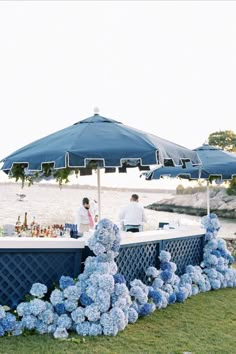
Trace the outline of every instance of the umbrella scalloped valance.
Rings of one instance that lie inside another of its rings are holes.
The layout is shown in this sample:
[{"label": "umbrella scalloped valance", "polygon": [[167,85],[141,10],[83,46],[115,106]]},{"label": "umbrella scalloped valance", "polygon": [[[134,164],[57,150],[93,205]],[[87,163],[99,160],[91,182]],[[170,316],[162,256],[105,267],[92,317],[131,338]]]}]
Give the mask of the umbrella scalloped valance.
[{"label": "umbrella scalloped valance", "polygon": [[117,121],[103,117],[98,114],[94,114],[94,116],[87,118],[72,125],[33,142],[21,148],[2,160],[3,163],[2,170],[10,176],[25,181],[33,182],[42,179],[55,178],[60,183],[68,181],[68,177],[72,173],[84,175],[91,174],[92,169],[105,168],[105,172],[114,172],[117,167],[120,172],[125,172],[127,168],[137,167],[141,170],[148,170],[150,165],[162,165],[181,166],[188,161],[193,165],[197,165],[201,163],[196,152],[156,136],[125,125]]}]

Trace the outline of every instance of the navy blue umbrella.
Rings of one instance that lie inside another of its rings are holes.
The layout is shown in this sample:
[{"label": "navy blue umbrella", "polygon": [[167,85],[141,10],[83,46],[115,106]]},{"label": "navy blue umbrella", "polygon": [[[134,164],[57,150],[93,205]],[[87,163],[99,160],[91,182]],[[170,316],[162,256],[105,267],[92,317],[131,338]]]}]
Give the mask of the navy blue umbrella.
[{"label": "navy blue umbrella", "polygon": [[[138,166],[141,169],[148,169],[150,165],[158,164],[167,165],[182,165],[185,161],[189,161],[194,165],[198,165],[200,161],[196,152],[151,134],[132,128],[114,120],[105,118],[96,113],[91,117],[80,121],[62,130],[56,132],[29,144],[16,151],[2,160],[3,164],[2,169],[6,173],[11,175],[11,171],[14,166],[20,164],[25,167],[24,173],[27,175],[38,171],[42,171],[44,165],[49,163],[54,171],[66,168],[74,169],[78,168],[81,174],[86,174],[89,167],[98,168],[98,172],[101,167],[105,168],[107,172],[113,172],[117,166],[120,172],[124,172],[127,167],[134,167]],[[98,201],[100,206],[100,195]]]},{"label": "navy blue umbrella", "polygon": [[193,151],[197,152],[201,160],[202,164],[201,166],[196,166],[186,165],[186,168],[178,167],[168,167],[164,166],[153,170],[144,174],[147,180],[155,179],[159,179],[164,176],[184,178],[191,180],[198,179],[205,179],[208,181],[207,188],[207,210],[209,215],[209,182],[212,178],[222,180],[231,180],[236,174],[236,154],[225,151],[214,146],[211,146],[207,144],[203,144],[202,146],[195,149]]}]

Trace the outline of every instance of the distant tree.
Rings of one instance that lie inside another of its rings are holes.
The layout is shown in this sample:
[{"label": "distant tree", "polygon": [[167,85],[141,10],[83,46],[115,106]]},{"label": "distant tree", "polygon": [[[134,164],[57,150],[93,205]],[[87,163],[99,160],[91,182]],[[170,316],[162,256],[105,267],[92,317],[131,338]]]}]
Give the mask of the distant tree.
[{"label": "distant tree", "polygon": [[[222,131],[211,133],[208,138],[209,145],[217,146],[224,149],[225,150],[233,152],[236,152],[236,135],[233,131],[229,130],[225,130],[227,131]],[[236,177],[234,177],[230,182],[229,188],[227,188],[227,193],[230,195],[236,195]]]},{"label": "distant tree", "polygon": [[210,134],[208,138],[209,145],[217,146],[224,149],[225,150],[233,152],[236,152],[236,134],[231,130],[227,130],[225,131],[221,131],[215,132]]}]

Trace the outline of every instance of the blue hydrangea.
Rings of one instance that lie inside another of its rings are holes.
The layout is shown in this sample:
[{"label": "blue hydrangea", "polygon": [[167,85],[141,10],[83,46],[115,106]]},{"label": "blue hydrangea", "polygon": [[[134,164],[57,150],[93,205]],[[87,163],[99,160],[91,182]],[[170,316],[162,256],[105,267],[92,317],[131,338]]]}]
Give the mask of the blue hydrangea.
[{"label": "blue hydrangea", "polygon": [[80,335],[84,336],[89,335],[90,330],[90,326],[91,326],[89,322],[87,321],[80,323],[76,325],[76,331],[78,335]]},{"label": "blue hydrangea", "polygon": [[124,283],[124,284],[126,283],[126,279],[125,278],[122,274],[118,273],[114,275],[113,274],[114,282],[116,283],[120,283],[118,284]]},{"label": "blue hydrangea", "polygon": [[227,258],[230,265],[234,263],[235,262],[235,258],[231,255],[229,254]]},{"label": "blue hydrangea", "polygon": [[154,279],[158,277],[159,273],[159,272],[155,267],[151,266],[145,271],[145,272],[148,277],[154,278]]},{"label": "blue hydrangea", "polygon": [[58,304],[63,302],[64,298],[63,293],[61,290],[57,289],[53,290],[50,296],[50,300],[51,302],[54,306]]},{"label": "blue hydrangea", "polygon": [[129,291],[127,287],[124,283],[120,284],[115,284],[115,294],[118,296],[123,296],[123,297],[128,295],[129,293]]},{"label": "blue hydrangea", "polygon": [[24,302],[20,303],[17,307],[16,310],[19,316],[23,316],[30,315],[31,313],[31,306],[29,302]]},{"label": "blue hydrangea", "polygon": [[176,302],[176,295],[173,291],[172,295],[171,293],[168,299],[168,304],[172,304]]},{"label": "blue hydrangea", "polygon": [[157,290],[154,290],[149,292],[149,296],[153,301],[156,305],[160,305],[162,304],[162,300],[163,300],[162,294],[161,292]]},{"label": "blue hydrangea", "polygon": [[133,297],[137,298],[143,295],[143,291],[141,287],[139,286],[132,286],[130,290],[130,296],[135,296]]},{"label": "blue hydrangea", "polygon": [[118,332],[118,328],[116,324],[114,322],[109,313],[103,313],[101,317],[100,322],[102,326],[104,335],[115,336]]},{"label": "blue hydrangea", "polygon": [[65,303],[64,301],[66,311],[71,312],[75,310],[78,306],[78,301],[72,301],[68,299],[66,301],[65,299]]},{"label": "blue hydrangea", "polygon": [[132,324],[136,322],[138,318],[138,313],[135,309],[130,307],[128,310],[128,323],[132,323]]},{"label": "blue hydrangea", "polygon": [[44,296],[47,292],[47,286],[43,284],[39,283],[34,283],[31,288],[30,290],[30,294],[38,298],[43,298]]},{"label": "blue hydrangea", "polygon": [[0,319],[4,318],[6,314],[6,313],[3,306],[0,305]]},{"label": "blue hydrangea", "polygon": [[162,287],[164,283],[162,279],[161,278],[157,278],[153,281],[152,286],[154,289],[157,289]]},{"label": "blue hydrangea", "polygon": [[162,290],[167,293],[168,293],[168,295],[172,294],[173,292],[173,287],[169,284],[165,284],[162,288]]},{"label": "blue hydrangea", "polygon": [[146,316],[152,313],[153,311],[153,304],[149,303],[145,303],[144,305],[140,306],[139,311],[139,316]]},{"label": "blue hydrangea", "polygon": [[159,258],[161,262],[169,262],[171,259],[171,254],[167,251],[162,250],[160,253],[160,254]]},{"label": "blue hydrangea", "polygon": [[168,270],[165,270],[161,272],[160,275],[161,279],[165,282],[170,282],[172,280],[173,274],[172,272]]},{"label": "blue hydrangea", "polygon": [[63,291],[64,297],[71,301],[75,302],[75,301],[79,300],[80,296],[80,291],[78,287],[74,285],[71,285],[69,286]]},{"label": "blue hydrangea", "polygon": [[99,286],[101,289],[110,293],[114,290],[114,284],[115,284],[113,276],[109,274],[105,274],[99,278]]},{"label": "blue hydrangea", "polygon": [[62,314],[64,315],[59,316],[57,322],[57,326],[63,328],[70,329],[72,324],[72,320],[71,319],[67,314]]},{"label": "blue hydrangea", "polygon": [[222,257],[221,256],[221,254],[219,250],[213,249],[215,250],[212,250],[211,254],[216,256],[218,258]]},{"label": "blue hydrangea", "polygon": [[192,287],[192,295],[194,296],[198,294],[199,293],[199,289],[197,285],[195,284],[193,284]]},{"label": "blue hydrangea", "polygon": [[71,276],[61,276],[59,280],[59,283],[60,289],[64,290],[65,289],[69,286],[75,285],[73,284],[75,283],[73,279],[73,278],[69,277]]},{"label": "blue hydrangea", "polygon": [[221,288],[221,284],[220,280],[212,278],[209,279],[212,289],[215,290],[219,289]]},{"label": "blue hydrangea", "polygon": [[93,247],[92,249],[94,254],[97,255],[101,255],[106,252],[106,248],[99,242],[96,242]]},{"label": "blue hydrangea", "polygon": [[117,326],[118,330],[122,330],[124,329],[126,325],[124,312],[119,308],[117,307],[115,307],[110,310],[110,316],[113,321],[113,323]]},{"label": "blue hydrangea", "polygon": [[176,301],[180,302],[184,302],[188,296],[188,291],[184,288],[180,288],[178,292],[176,292]]},{"label": "blue hydrangea", "polygon": [[92,304],[93,302],[93,301],[86,293],[82,293],[80,297],[80,303],[84,306],[88,306]]},{"label": "blue hydrangea", "polygon": [[55,323],[54,323],[50,325],[48,325],[48,332],[46,333],[50,334],[54,334],[55,330],[56,332],[57,327]]},{"label": "blue hydrangea", "polygon": [[40,314],[42,312],[46,310],[46,305],[44,301],[36,298],[36,299],[30,301],[30,303],[31,313],[36,316]]},{"label": "blue hydrangea", "polygon": [[15,329],[16,323],[16,318],[13,314],[9,313],[6,313],[5,318],[4,316],[1,320],[1,326],[3,327],[4,331],[13,331]]},{"label": "blue hydrangea", "polygon": [[73,321],[77,324],[81,323],[85,321],[85,309],[81,307],[78,307],[78,308],[74,310],[71,314],[71,317]]},{"label": "blue hydrangea", "polygon": [[37,318],[35,316],[31,315],[25,315],[27,316],[23,316],[21,321],[22,325],[22,328],[25,328],[31,330],[35,328],[37,322]]},{"label": "blue hydrangea", "polygon": [[163,272],[165,270],[172,271],[172,268],[170,262],[161,262],[161,263],[160,267]]},{"label": "blue hydrangea", "polygon": [[171,266],[171,271],[175,273],[177,269],[177,267],[175,263],[173,262],[169,262],[169,263]]},{"label": "blue hydrangea", "polygon": [[1,324],[0,327],[0,337],[4,336],[5,334],[5,332]]},{"label": "blue hydrangea", "polygon": [[68,333],[66,329],[67,328],[59,327],[58,327],[54,333],[53,336],[54,334],[54,338],[61,339],[66,338],[68,337]]},{"label": "blue hydrangea", "polygon": [[54,313],[50,310],[49,309],[45,310],[43,313],[42,311],[41,317],[42,321],[46,324],[48,325],[52,323],[53,323],[54,319]]},{"label": "blue hydrangea", "polygon": [[97,305],[93,303],[93,304],[90,305],[86,307],[84,312],[86,317],[87,317],[88,321],[95,322],[100,319],[100,311],[98,305]]},{"label": "blue hydrangea", "polygon": [[97,336],[102,334],[102,327],[100,323],[91,323],[89,330],[89,336]]},{"label": "blue hydrangea", "polygon": [[134,280],[130,282],[130,286],[132,287],[134,286],[138,286],[142,289],[145,294],[148,294],[149,290],[149,287],[142,282],[142,281],[138,279],[134,279]]},{"label": "blue hydrangea", "polygon": [[107,312],[109,310],[111,302],[111,298],[109,293],[100,289],[99,289],[96,295],[96,299],[95,302],[99,308],[100,312]]},{"label": "blue hydrangea", "polygon": [[39,319],[36,323],[35,328],[37,332],[37,333],[41,334],[45,334],[48,333],[48,328],[47,324],[40,320]]},{"label": "blue hydrangea", "polygon": [[183,274],[180,278],[180,282],[181,284],[185,284],[187,283],[192,284],[192,279],[189,273],[187,273]]},{"label": "blue hydrangea", "polygon": [[65,305],[63,301],[62,303],[57,303],[55,306],[55,310],[56,312],[59,316],[66,313]]},{"label": "blue hydrangea", "polygon": [[213,266],[217,265],[218,261],[218,259],[214,254],[213,256],[212,254],[207,257],[207,262],[208,264]]},{"label": "blue hydrangea", "polygon": [[13,336],[18,336],[22,334],[23,332],[22,327],[22,323],[20,322],[16,322],[15,325],[14,330],[11,332]]}]

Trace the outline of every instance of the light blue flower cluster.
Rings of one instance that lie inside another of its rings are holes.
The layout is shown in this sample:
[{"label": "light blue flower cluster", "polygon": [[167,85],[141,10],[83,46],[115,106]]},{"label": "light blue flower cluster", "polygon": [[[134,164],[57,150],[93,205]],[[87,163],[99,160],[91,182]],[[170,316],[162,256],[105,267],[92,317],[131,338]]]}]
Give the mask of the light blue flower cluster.
[{"label": "light blue flower cluster", "polygon": [[148,296],[149,294],[149,287],[142,282],[141,280],[135,279],[134,280],[130,282],[130,294],[133,301],[131,305],[131,307],[128,312],[128,320],[130,323],[134,323],[136,321],[139,316],[145,316],[151,314],[154,310],[155,312],[156,307],[155,303],[152,301],[153,299],[150,300]]},{"label": "light blue flower cluster", "polygon": [[236,287],[236,270],[230,266],[234,263],[234,258],[228,250],[227,251],[226,241],[220,238],[216,238],[218,230],[220,228],[216,214],[211,214],[206,218],[203,221],[207,228],[206,239],[206,244],[204,248],[203,261],[201,265],[204,274],[208,279],[211,288],[214,290],[221,288],[230,287]]},{"label": "light blue flower cluster", "polygon": [[173,304],[177,299],[176,292],[178,289],[180,278],[175,273],[177,268],[175,263],[171,261],[171,255],[169,252],[162,250],[159,257],[160,261],[160,268],[159,272],[155,267],[149,267],[146,271],[146,275],[149,276],[149,280],[151,280],[151,285],[149,288],[149,296],[152,300],[158,309],[164,308],[169,304]]},{"label": "light blue flower cluster", "polygon": [[11,335],[16,336],[21,335],[22,333],[22,325],[20,321],[17,321],[17,320],[16,316],[9,312],[6,312],[3,306],[0,305],[0,337],[11,334]]},{"label": "light blue flower cluster", "polygon": [[[120,331],[124,329],[129,322],[134,323],[138,317],[136,311],[130,308],[132,301],[123,275],[117,273],[117,266],[115,260],[120,244],[119,228],[107,219],[103,219],[98,224],[93,236],[89,241],[90,248],[92,249],[96,256],[87,258],[85,262],[84,272],[78,276],[78,280],[75,280],[68,276],[62,276],[59,281],[59,288],[54,289],[49,296],[50,302],[42,300],[47,291],[47,287],[42,284],[37,283],[32,286],[30,294],[35,297],[28,302],[23,302],[17,306],[17,312],[23,329],[35,329],[39,334],[48,333],[53,333],[55,338],[67,338],[69,330],[74,330],[80,335],[115,335]],[[4,316],[4,311],[0,309],[0,315]]]},{"label": "light blue flower cluster", "polygon": [[120,243],[120,239],[119,228],[109,220],[107,219],[102,219],[97,225],[93,237],[91,237],[88,243],[88,245],[95,255],[101,255],[105,253],[105,252],[112,251],[117,252],[119,251]]},{"label": "light blue flower cluster", "polygon": [[30,290],[30,294],[33,296],[34,296],[38,298],[43,298],[45,294],[46,294],[48,290],[47,291],[47,286],[43,284],[39,283],[34,283],[36,284],[33,284]]}]

